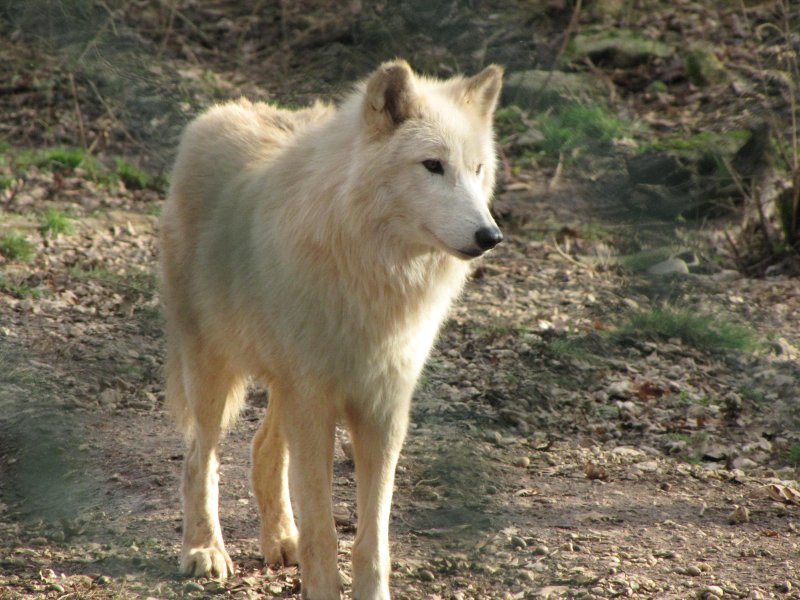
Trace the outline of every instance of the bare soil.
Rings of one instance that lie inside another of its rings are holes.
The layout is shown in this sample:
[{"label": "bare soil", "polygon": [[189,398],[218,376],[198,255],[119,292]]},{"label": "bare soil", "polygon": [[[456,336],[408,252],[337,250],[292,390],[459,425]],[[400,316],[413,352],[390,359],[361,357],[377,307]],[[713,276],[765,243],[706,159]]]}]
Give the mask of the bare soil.
[{"label": "bare soil", "polygon": [[[651,231],[617,216],[607,198],[601,204],[586,178],[536,170],[530,165],[505,174],[495,204],[508,239],[481,262],[441,335],[416,393],[411,429],[399,465],[392,524],[393,592],[398,599],[593,598],[800,598],[800,412],[797,318],[800,302],[797,280],[779,273],[757,280],[711,264],[682,277],[637,275],[603,258],[614,245]],[[246,408],[222,447],[221,519],[237,575],[224,583],[177,576],[181,516],[178,485],[184,447],[163,408],[163,337],[156,278],[156,225],[164,190],[157,185],[138,189],[119,180],[99,181],[84,169],[50,170],[33,165],[0,192],[0,234],[21,230],[35,244],[33,261],[0,260],[0,598],[299,598],[300,576],[295,568],[265,569],[257,551],[257,513],[248,482],[249,444],[268,402],[265,391],[252,388]],[[178,12],[135,1],[110,14],[132,37],[116,50],[145,47],[153,53],[128,64],[134,99],[106,71],[81,70],[35,39],[20,18],[6,22],[0,40],[12,84],[0,93],[8,149],[86,144],[101,158],[134,156],[152,174],[167,168],[174,132],[205,103],[243,93],[297,103],[338,88],[373,65],[364,51],[379,33],[371,12],[355,29],[311,2],[289,9],[243,9],[235,3],[177,3]],[[747,326],[761,342],[755,351],[698,347],[679,338],[657,339],[624,329],[632,314],[667,303]],[[548,21],[519,21],[513,11],[441,15],[457,31],[473,18],[478,41],[502,30],[506,49],[464,55],[465,69],[485,60],[519,60],[520,30],[537,26],[543,39],[525,43],[529,57],[551,58],[569,15],[551,3]],[[335,460],[335,504],[342,571],[349,573],[349,550],[355,534],[354,484],[344,431]],[[38,231],[38,214],[54,207],[72,216],[73,231],[52,236]],[[726,223],[682,229],[681,245],[692,247],[705,261],[709,231]],[[446,62],[430,30],[414,28],[420,60]],[[685,30],[705,7],[682,3]],[[336,15],[359,10],[360,3],[342,3]],[[693,109],[675,101],[675,117]],[[400,18],[387,6],[381,19]],[[86,48],[103,48],[100,34]],[[409,49],[397,41],[393,53]]]}]

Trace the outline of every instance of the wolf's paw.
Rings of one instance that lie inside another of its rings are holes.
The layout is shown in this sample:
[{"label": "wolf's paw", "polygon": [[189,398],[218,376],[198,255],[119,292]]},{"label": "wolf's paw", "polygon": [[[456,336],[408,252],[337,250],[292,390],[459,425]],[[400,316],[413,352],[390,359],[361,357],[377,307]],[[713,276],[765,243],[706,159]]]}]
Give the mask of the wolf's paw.
[{"label": "wolf's paw", "polygon": [[293,535],[277,540],[271,540],[261,539],[261,547],[265,563],[269,565],[278,565],[289,566],[298,564],[298,535]]},{"label": "wolf's paw", "polygon": [[228,554],[223,548],[213,547],[205,547],[201,548],[191,548],[184,552],[182,556],[180,569],[182,574],[197,577],[206,577],[220,579],[225,579],[234,574],[234,569],[233,564]]}]

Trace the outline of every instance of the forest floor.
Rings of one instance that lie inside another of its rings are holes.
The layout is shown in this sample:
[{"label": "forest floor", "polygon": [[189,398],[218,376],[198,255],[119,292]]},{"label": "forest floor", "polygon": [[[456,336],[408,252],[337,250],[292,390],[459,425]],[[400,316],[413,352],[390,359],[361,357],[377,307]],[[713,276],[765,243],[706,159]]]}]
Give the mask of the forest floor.
[{"label": "forest floor", "polygon": [[[507,239],[480,263],[441,334],[415,395],[411,427],[398,469],[392,520],[393,592],[398,599],[593,598],[800,598],[800,329],[800,289],[792,256],[758,268],[741,263],[742,242],[719,242],[747,231],[738,213],[643,216],[617,197],[620,168],[637,148],[656,139],[752,127],[759,112],[789,122],[775,97],[761,98],[759,75],[768,71],[745,57],[774,55],[768,43],[747,28],[780,21],[773,2],[746,9],[672,1],[642,14],[584,15],[572,33],[597,25],[636,27],[654,39],[669,40],[674,32],[708,41],[733,75],[721,83],[698,85],[671,59],[653,58],[632,66],[592,64],[592,76],[604,82],[614,114],[634,124],[600,149],[551,154],[536,149],[551,109],[505,108],[500,126],[503,169],[494,205]],[[300,598],[297,568],[265,569],[257,548],[257,513],[249,486],[249,444],[267,405],[266,392],[253,387],[244,413],[222,446],[220,519],[237,574],[225,582],[181,578],[177,573],[181,518],[178,485],[183,453],[181,439],[163,408],[163,328],[156,277],[156,228],[175,136],[188,119],[212,101],[244,95],[300,105],[318,95],[337,94],[381,59],[403,54],[432,73],[502,61],[512,75],[530,64],[552,64],[573,12],[554,1],[534,17],[502,8],[473,13],[456,1],[445,15],[362,8],[361,3],[299,3],[294,9],[241,8],[238,3],[178,3],[175,11],[145,2],[129,2],[114,11],[103,3],[76,3],[76,14],[25,10],[0,25],[0,53],[8,57],[0,83],[3,146],[0,179],[0,598]],[[340,540],[340,567],[347,575],[355,527],[353,466],[339,444],[335,459],[335,511]],[[687,258],[688,272],[659,273],[664,250]],[[402,32],[373,51],[387,24]],[[435,43],[437,30],[451,36],[452,55]],[[643,87],[647,78],[666,82],[663,90]]]}]

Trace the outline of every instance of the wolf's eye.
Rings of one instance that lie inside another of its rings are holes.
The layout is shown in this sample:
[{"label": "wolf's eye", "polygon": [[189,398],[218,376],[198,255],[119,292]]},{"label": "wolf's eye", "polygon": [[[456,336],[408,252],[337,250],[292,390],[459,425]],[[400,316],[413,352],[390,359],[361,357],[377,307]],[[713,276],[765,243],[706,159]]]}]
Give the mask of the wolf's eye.
[{"label": "wolf's eye", "polygon": [[433,159],[430,159],[422,161],[423,166],[430,172],[435,174],[442,175],[444,174],[444,169],[441,161]]},{"label": "wolf's eye", "polygon": [[480,175],[480,174],[482,170],[482,164],[478,164],[477,168],[476,169],[476,175]]}]

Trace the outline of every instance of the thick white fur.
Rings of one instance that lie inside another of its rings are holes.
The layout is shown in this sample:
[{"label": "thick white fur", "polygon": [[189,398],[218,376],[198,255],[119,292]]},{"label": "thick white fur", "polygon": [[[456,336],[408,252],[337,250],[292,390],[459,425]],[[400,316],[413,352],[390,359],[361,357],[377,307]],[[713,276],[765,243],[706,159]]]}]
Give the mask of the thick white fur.
[{"label": "thick white fur", "polygon": [[[491,121],[503,72],[493,65],[471,79],[431,80],[414,75],[404,61],[384,64],[338,108],[320,104],[297,112],[243,100],[213,108],[189,125],[182,139],[161,224],[163,292],[168,328],[167,400],[189,442],[183,483],[184,517],[181,570],[189,575],[227,577],[234,569],[224,546],[218,516],[218,441],[242,404],[246,378],[253,375],[270,387],[267,415],[253,442],[253,485],[261,517],[261,546],[267,562],[300,562],[304,598],[318,600],[340,598],[336,537],[330,499],[335,424],[343,420],[353,439],[357,481],[358,531],[353,550],[353,597],[362,600],[389,599],[389,515],[395,466],[405,434],[410,398],[439,326],[468,274],[467,254],[475,254],[475,229],[494,225],[488,207],[496,170]],[[431,173],[421,162],[440,160],[444,174]],[[288,490],[299,520],[296,528]]]}]

